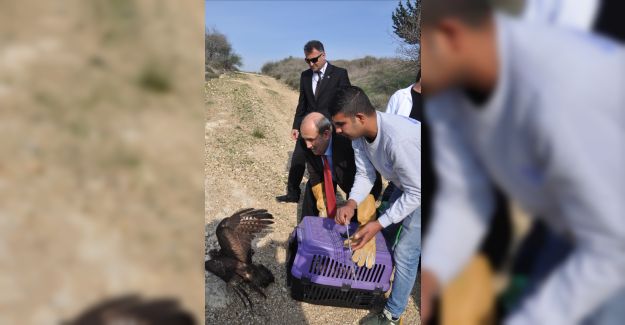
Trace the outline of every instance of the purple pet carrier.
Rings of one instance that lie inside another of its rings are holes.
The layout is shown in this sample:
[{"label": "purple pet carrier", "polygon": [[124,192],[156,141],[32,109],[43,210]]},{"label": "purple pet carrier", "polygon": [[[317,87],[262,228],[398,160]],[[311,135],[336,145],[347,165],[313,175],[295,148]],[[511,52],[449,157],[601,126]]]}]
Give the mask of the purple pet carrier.
[{"label": "purple pet carrier", "polygon": [[[302,221],[294,230],[289,241],[287,264],[287,285],[291,287],[291,296],[296,300],[325,305],[359,308],[370,308],[384,301],[384,294],[390,287],[390,279],[393,268],[392,256],[381,233],[376,234],[376,260],[374,266],[370,269],[358,266],[352,262],[349,248],[344,247],[343,243],[346,238],[346,227],[335,223],[332,218],[312,217],[304,217]],[[355,222],[349,225],[350,235],[354,235],[358,226]]]}]

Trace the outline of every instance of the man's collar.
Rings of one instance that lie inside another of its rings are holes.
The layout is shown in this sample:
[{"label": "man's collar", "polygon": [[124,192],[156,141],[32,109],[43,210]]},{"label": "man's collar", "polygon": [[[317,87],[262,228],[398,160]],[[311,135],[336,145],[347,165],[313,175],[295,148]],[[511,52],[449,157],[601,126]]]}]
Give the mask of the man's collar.
[{"label": "man's collar", "polygon": [[325,75],[325,72],[328,65],[328,61],[326,61],[324,65],[320,70],[322,75]]},{"label": "man's collar", "polygon": [[333,138],[331,133],[330,138],[328,144],[328,146],[325,151],[324,154],[324,155],[328,156],[332,156],[332,146]]}]

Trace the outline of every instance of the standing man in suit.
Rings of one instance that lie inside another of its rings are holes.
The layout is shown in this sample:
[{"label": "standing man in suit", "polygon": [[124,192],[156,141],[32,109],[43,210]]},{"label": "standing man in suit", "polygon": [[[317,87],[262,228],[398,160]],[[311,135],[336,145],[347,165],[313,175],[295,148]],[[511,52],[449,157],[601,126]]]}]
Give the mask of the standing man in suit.
[{"label": "standing man in suit", "polygon": [[337,67],[329,63],[326,59],[326,55],[322,42],[315,40],[307,42],[304,48],[305,60],[310,68],[301,73],[300,84],[300,93],[298,102],[292,127],[291,137],[296,142],[291,159],[291,165],[289,171],[287,190],[286,195],[276,197],[277,201],[287,203],[295,203],[299,202],[300,194],[300,186],[306,167],[305,162],[304,151],[305,147],[298,142],[300,125],[303,119],[308,113],[318,112],[329,118],[329,108],[336,94],[337,90],[351,85],[349,79],[347,71],[343,68]]},{"label": "standing man in suit", "polygon": [[[302,216],[318,216],[334,218],[337,209],[335,192],[337,185],[346,193],[350,193],[356,176],[356,165],[353,148],[350,140],[334,133],[330,120],[321,113],[314,112],[307,115],[301,123],[301,138],[305,149],[304,154],[310,177],[305,190],[302,208]],[[357,214],[357,219],[361,227],[376,219],[376,211],[375,202],[381,191],[382,184],[380,174],[376,172],[374,185],[364,200],[358,205]],[[375,262],[375,255],[376,251],[375,240],[359,250],[355,250],[352,260],[360,266],[366,265],[370,269]]]}]

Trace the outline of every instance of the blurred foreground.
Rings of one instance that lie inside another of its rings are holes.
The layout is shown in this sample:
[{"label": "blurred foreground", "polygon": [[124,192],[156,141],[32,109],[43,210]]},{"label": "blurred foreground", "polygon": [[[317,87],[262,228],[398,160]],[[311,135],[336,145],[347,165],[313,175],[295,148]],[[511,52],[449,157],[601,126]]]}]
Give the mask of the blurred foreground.
[{"label": "blurred foreground", "polygon": [[195,1],[95,1],[0,1],[0,150],[3,158],[0,162],[0,324],[53,324],[76,317],[86,308],[115,296],[134,292],[147,298],[166,297],[176,300],[198,320],[203,315],[202,224],[203,207],[202,138],[203,112],[201,99],[203,92],[203,3]]}]

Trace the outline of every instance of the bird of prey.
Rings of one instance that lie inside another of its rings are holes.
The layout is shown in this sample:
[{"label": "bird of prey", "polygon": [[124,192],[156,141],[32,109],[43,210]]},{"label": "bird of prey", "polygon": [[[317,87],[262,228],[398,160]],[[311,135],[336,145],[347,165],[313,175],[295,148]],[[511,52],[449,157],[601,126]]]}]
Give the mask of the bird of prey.
[{"label": "bird of prey", "polygon": [[273,216],[267,210],[248,208],[236,212],[231,216],[222,220],[217,227],[216,234],[221,250],[212,250],[208,253],[212,259],[205,261],[205,269],[211,272],[219,277],[232,287],[237,295],[247,307],[253,308],[250,298],[243,286],[247,286],[266,298],[265,294],[261,288],[265,288],[274,281],[274,277],[270,270],[261,264],[253,264],[252,259],[253,251],[250,245],[256,234],[268,228],[273,222]]}]

